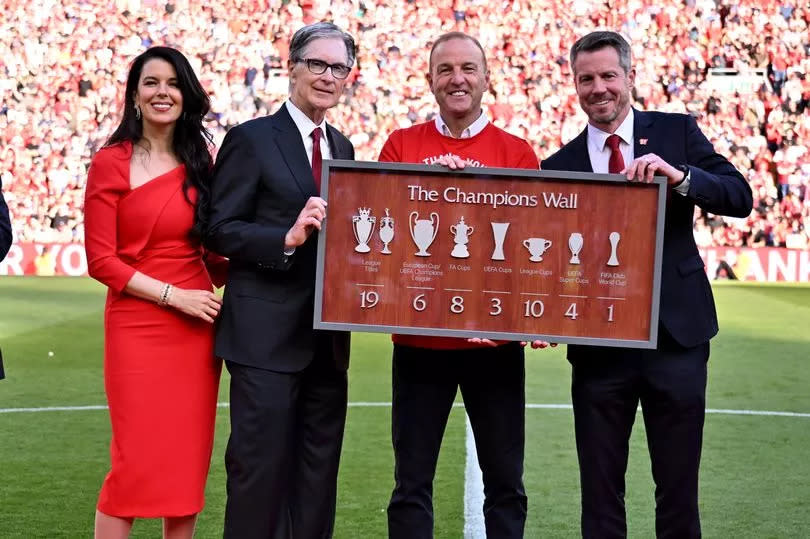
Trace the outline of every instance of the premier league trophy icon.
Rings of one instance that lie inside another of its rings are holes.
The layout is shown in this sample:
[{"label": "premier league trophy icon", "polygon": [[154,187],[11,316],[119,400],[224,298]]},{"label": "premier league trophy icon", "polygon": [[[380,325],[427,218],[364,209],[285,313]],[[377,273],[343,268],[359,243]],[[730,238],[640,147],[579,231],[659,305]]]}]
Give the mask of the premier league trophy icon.
[{"label": "premier league trophy icon", "polygon": [[431,254],[426,250],[434,241],[438,231],[439,219],[439,215],[435,212],[430,213],[430,219],[418,219],[418,212],[414,211],[409,215],[409,221],[410,233],[415,244],[420,249],[415,255],[425,257]]},{"label": "premier league trophy icon", "polygon": [[389,214],[389,209],[385,208],[385,216],[380,218],[380,223],[379,236],[384,245],[382,250],[380,252],[383,254],[392,254],[388,247],[389,243],[393,240],[394,234],[394,219]]},{"label": "premier league trophy icon", "polygon": [[455,246],[451,253],[451,256],[457,258],[469,258],[469,252],[466,246],[469,240],[469,236],[474,232],[474,227],[466,225],[463,215],[458,223],[450,226],[450,230],[454,237]]},{"label": "premier league trophy icon", "polygon": [[619,232],[610,232],[609,240],[611,247],[611,253],[609,259],[606,264],[609,266],[619,266],[619,261],[617,255],[617,249],[621,236]]},{"label": "premier league trophy icon", "polygon": [[355,238],[358,244],[355,248],[355,252],[366,253],[371,250],[368,244],[375,224],[376,218],[370,215],[372,209],[368,208],[358,208],[359,215],[352,216],[352,224]]},{"label": "premier league trophy icon", "polygon": [[582,249],[584,242],[583,238],[581,233],[575,232],[570,235],[568,241],[568,245],[571,252],[572,256],[569,261],[570,264],[581,264],[579,254]]}]

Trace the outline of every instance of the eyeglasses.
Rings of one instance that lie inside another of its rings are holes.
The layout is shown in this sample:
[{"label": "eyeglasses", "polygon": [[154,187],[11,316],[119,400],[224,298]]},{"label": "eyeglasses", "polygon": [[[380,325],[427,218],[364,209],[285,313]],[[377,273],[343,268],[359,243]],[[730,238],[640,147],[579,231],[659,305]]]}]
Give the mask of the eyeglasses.
[{"label": "eyeglasses", "polygon": [[351,67],[341,64],[330,64],[324,61],[316,59],[303,59],[298,61],[306,63],[308,70],[315,75],[323,74],[327,68],[330,68],[332,75],[338,79],[345,79],[349,74],[351,70]]}]

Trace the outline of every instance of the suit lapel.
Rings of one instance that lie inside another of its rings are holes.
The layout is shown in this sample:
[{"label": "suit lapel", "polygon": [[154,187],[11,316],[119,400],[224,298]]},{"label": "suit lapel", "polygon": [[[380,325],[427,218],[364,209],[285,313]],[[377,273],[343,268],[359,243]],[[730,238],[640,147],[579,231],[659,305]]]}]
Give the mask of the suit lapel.
[{"label": "suit lapel", "polygon": [[[589,154],[587,142],[587,128],[571,141],[572,156],[576,157],[570,162],[569,170],[577,172],[583,172],[592,173],[593,171]],[[584,158],[580,158],[579,156],[584,156]]]},{"label": "suit lapel", "polygon": [[282,157],[289,169],[304,196],[308,197],[316,191],[311,166],[298,129],[287,110],[286,105],[282,106],[273,116],[274,139]]}]

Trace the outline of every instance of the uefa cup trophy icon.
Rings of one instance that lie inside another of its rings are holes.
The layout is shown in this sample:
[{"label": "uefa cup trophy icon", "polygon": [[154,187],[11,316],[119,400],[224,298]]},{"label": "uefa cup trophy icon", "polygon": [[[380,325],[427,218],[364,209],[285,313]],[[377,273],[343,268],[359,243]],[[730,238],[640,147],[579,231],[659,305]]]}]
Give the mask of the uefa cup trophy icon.
[{"label": "uefa cup trophy icon", "polygon": [[505,257],[503,248],[506,234],[510,223],[506,222],[491,222],[494,241],[494,247],[491,259],[500,261],[505,260]]},{"label": "uefa cup trophy icon", "polygon": [[388,247],[394,236],[394,219],[389,214],[389,210],[387,207],[385,210],[386,215],[380,218],[380,223],[379,236],[384,245],[382,250],[380,252],[383,254],[392,254]]},{"label": "uefa cup trophy icon", "polygon": [[450,226],[450,230],[454,237],[455,246],[451,253],[451,256],[457,258],[469,258],[469,252],[466,246],[469,240],[469,236],[474,232],[474,227],[466,225],[463,215],[458,223]]},{"label": "uefa cup trophy icon", "polygon": [[530,253],[530,261],[535,262],[541,262],[543,259],[542,255],[547,249],[551,247],[552,242],[543,238],[528,238],[523,240],[523,244]]},{"label": "uefa cup trophy icon", "polygon": [[584,242],[583,238],[581,233],[575,232],[570,235],[568,241],[568,245],[571,252],[572,256],[569,261],[570,264],[581,264],[579,254],[582,249]]},{"label": "uefa cup trophy icon", "polygon": [[372,209],[368,208],[358,208],[359,214],[352,216],[352,224],[355,237],[358,244],[354,250],[361,253],[366,253],[370,251],[368,244],[371,236],[376,218],[370,215]]},{"label": "uefa cup trophy icon", "polygon": [[418,219],[418,212],[414,211],[409,215],[409,224],[411,236],[415,244],[420,249],[415,255],[425,257],[431,254],[426,250],[434,241],[438,231],[439,215],[435,212],[430,213],[430,219]]}]

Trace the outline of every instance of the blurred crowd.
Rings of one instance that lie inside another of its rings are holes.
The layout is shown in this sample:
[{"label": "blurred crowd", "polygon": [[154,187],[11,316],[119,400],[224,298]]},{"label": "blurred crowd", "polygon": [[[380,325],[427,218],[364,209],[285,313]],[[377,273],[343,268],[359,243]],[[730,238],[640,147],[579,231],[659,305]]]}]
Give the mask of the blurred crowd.
[{"label": "blurred crowd", "polygon": [[82,200],[88,162],[118,122],[127,63],[147,46],[159,44],[178,47],[189,57],[212,98],[211,130],[218,144],[230,126],[274,111],[287,96],[286,60],[291,33],[305,23],[330,19],[356,37],[358,59],[344,100],[327,119],[352,137],[358,159],[374,160],[391,130],[429,119],[437,112],[425,78],[430,40],[447,31],[461,30],[478,37],[488,54],[491,88],[484,100],[489,117],[501,127],[528,140],[542,159],[585,128],[586,119],[576,103],[567,50],[578,37],[596,28],[617,29],[631,40],[636,71],[635,107],[694,114],[707,137],[747,176],[754,193],[754,211],[748,219],[721,218],[697,211],[695,233],[699,246],[776,246],[808,249],[810,220],[810,3],[794,0],[687,0],[678,3],[653,0],[543,0],[521,1],[467,0],[232,0],[221,2],[138,0],[8,0],[0,16],[0,168],[17,240],[40,242],[83,241]]}]

